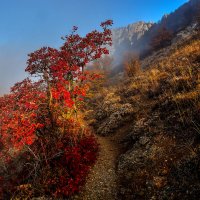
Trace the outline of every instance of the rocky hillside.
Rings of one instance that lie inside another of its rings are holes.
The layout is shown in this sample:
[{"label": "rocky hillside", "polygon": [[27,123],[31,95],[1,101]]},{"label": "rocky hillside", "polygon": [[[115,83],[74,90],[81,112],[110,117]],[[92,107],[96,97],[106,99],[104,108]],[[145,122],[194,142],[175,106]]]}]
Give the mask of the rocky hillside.
[{"label": "rocky hillside", "polygon": [[120,148],[120,154],[116,160],[116,172],[118,179],[118,190],[117,199],[155,200],[176,199],[193,200],[199,199],[200,191],[200,165],[199,161],[200,155],[200,53],[200,40],[199,33],[193,30],[190,35],[186,34],[191,28],[191,26],[178,34],[172,45],[160,50],[140,61],[144,69],[139,72],[132,77],[122,77],[118,86],[111,86],[98,91],[93,97],[90,104],[90,109],[87,113],[86,119],[94,128],[98,134],[107,137],[119,135],[119,130],[125,130],[118,144]]},{"label": "rocky hillside", "polygon": [[[134,63],[140,64],[140,70],[133,69],[134,73],[130,76],[126,73],[122,73],[115,76],[112,80],[108,79],[108,82],[113,84],[104,84],[100,81],[93,85],[93,91],[90,95],[90,99],[85,114],[85,119],[89,125],[93,127],[100,143],[101,149],[98,161],[88,179],[86,186],[80,196],[78,196],[74,199],[78,199],[139,200],[195,200],[200,199],[200,98],[200,35],[197,21],[194,20],[197,14],[197,8],[200,7],[200,0],[191,0],[169,15],[165,15],[157,24],[140,22],[130,25],[126,27],[113,30],[113,41],[114,45],[112,51],[118,63],[122,60],[122,55],[127,51],[137,51],[140,55],[140,60]],[[172,32],[172,36],[169,43],[161,47],[152,49],[150,46],[152,38],[156,36],[159,31],[163,26]],[[144,51],[150,51],[143,55]]]}]

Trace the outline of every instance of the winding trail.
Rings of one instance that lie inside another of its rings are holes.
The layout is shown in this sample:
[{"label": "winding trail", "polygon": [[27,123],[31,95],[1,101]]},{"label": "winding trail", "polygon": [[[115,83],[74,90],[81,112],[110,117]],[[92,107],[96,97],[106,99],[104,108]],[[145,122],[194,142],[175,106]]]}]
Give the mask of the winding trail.
[{"label": "winding trail", "polygon": [[97,159],[97,161],[91,170],[87,178],[86,184],[81,192],[77,195],[73,197],[73,199],[82,200],[113,200],[117,199],[117,176],[115,171],[116,161],[120,151],[118,139],[114,136],[110,137],[106,137],[96,136],[98,141],[100,145],[100,150],[99,155]]}]

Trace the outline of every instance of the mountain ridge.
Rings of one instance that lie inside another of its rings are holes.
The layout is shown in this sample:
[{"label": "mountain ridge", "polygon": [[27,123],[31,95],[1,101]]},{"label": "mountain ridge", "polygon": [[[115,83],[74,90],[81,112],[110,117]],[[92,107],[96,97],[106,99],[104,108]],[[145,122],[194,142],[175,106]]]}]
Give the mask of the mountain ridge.
[{"label": "mountain ridge", "polygon": [[122,62],[124,54],[128,51],[135,52],[141,56],[144,56],[151,51],[151,43],[152,39],[157,36],[158,30],[164,27],[168,30],[173,33],[174,37],[180,31],[185,29],[186,27],[194,22],[195,15],[198,14],[198,7],[200,7],[200,0],[190,0],[172,12],[168,14],[164,14],[163,16],[157,23],[140,21],[130,24],[124,27],[120,27],[118,28],[112,29],[112,33],[113,45],[110,49],[110,55],[114,57],[114,65],[120,65]]}]

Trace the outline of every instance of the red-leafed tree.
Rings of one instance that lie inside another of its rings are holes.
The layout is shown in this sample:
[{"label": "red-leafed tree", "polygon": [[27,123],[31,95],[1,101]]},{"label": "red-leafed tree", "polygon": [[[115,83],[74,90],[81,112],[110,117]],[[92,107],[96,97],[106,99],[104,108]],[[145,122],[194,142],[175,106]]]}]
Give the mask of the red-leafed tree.
[{"label": "red-leafed tree", "polygon": [[[50,48],[43,48],[34,52],[34,53],[29,54],[28,65],[26,71],[32,75],[41,77],[44,82],[46,86],[46,92],[48,101],[48,105],[49,113],[51,113],[51,119],[53,119],[55,113],[52,109],[56,110],[56,116],[60,111],[59,116],[63,116],[64,113],[73,112],[77,112],[77,105],[80,101],[85,95],[87,87],[86,83],[88,79],[93,79],[95,75],[84,71],[84,67],[89,63],[99,58],[104,54],[108,54],[109,53],[106,46],[111,45],[111,32],[108,28],[112,23],[111,19],[101,24],[102,29],[103,27],[103,32],[93,31],[89,33],[84,37],[82,37],[76,33],[77,31],[77,27],[74,27],[72,33],[64,38],[64,43],[59,50],[54,49]],[[58,116],[55,117],[58,119]]]},{"label": "red-leafed tree", "polygon": [[[5,155],[10,156],[19,152],[31,159],[25,170],[29,172],[22,180],[18,181],[18,185],[26,183],[27,177],[33,177],[28,181],[36,187],[44,187],[42,191],[48,193],[52,192],[54,196],[68,196],[74,192],[78,191],[79,185],[83,184],[89,167],[94,161],[96,157],[97,145],[93,137],[88,138],[83,135],[84,131],[76,118],[76,114],[83,100],[88,88],[87,81],[92,80],[99,76],[96,74],[92,74],[85,70],[85,66],[89,63],[99,58],[104,54],[108,54],[107,46],[111,44],[111,32],[109,28],[112,24],[111,19],[101,24],[103,31],[101,32],[95,30],[83,37],[77,34],[77,27],[74,27],[71,34],[63,38],[64,42],[62,46],[58,49],[48,47],[44,47],[30,54],[27,63],[26,71],[33,77],[37,77],[38,81],[32,81],[28,78],[14,85],[11,89],[11,93],[0,98],[0,140],[1,158],[5,157],[4,161],[8,159]],[[4,189],[8,193],[8,186],[3,185],[0,194],[1,199],[1,193]],[[46,176],[45,182],[41,179]],[[38,192],[41,188],[35,190]],[[2,180],[0,173],[0,180]]]},{"label": "red-leafed tree", "polygon": [[[84,71],[85,65],[94,60],[99,58],[104,54],[109,54],[106,45],[111,45],[111,32],[108,28],[113,22],[109,20],[101,24],[103,32],[94,31],[81,38],[77,33],[77,27],[74,27],[72,33],[64,38],[64,43],[58,50],[48,47],[44,47],[30,54],[27,63],[28,64],[26,71],[32,76],[40,78],[41,81],[32,83],[31,80],[27,79],[15,85],[11,90],[11,94],[0,99],[1,115],[1,132],[2,138],[11,137],[16,134],[17,141],[21,141],[26,132],[34,138],[33,134],[37,126],[36,119],[47,128],[45,129],[51,128],[51,132],[63,123],[67,123],[66,119],[66,115],[71,116],[72,112],[77,112],[77,106],[85,95],[87,88],[87,80],[95,78],[95,75]],[[31,131],[26,130],[22,131],[21,129],[25,128],[22,123],[27,124]],[[10,140],[17,145],[13,136]],[[18,146],[22,147],[21,142]],[[30,118],[28,122],[26,118]],[[43,109],[42,112],[38,109]]]}]

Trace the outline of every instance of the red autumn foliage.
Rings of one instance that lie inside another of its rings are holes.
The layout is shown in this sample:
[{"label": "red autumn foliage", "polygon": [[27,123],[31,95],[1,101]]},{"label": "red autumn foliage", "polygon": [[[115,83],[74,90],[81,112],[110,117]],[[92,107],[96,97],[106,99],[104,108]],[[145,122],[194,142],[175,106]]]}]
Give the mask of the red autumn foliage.
[{"label": "red autumn foliage", "polygon": [[[39,81],[32,81],[28,78],[14,85],[11,89],[10,94],[0,98],[0,126],[1,160],[4,162],[13,170],[12,163],[16,161],[16,156],[23,159],[26,167],[23,170],[23,175],[18,170],[16,175],[6,182],[1,178],[2,186],[0,193],[4,198],[10,198],[12,193],[19,194],[19,188],[23,185],[29,183],[33,186],[30,196],[43,194],[37,194],[37,185],[41,186],[39,190],[46,195],[53,195],[57,197],[65,197],[77,192],[79,188],[83,183],[90,167],[96,159],[98,146],[94,138],[85,134],[76,117],[81,104],[88,89],[87,81],[97,78],[98,74],[92,74],[84,70],[85,65],[103,55],[109,53],[105,45],[111,45],[111,32],[108,28],[112,23],[111,19],[101,24],[103,32],[94,31],[81,38],[77,33],[77,27],[74,27],[72,33],[68,36],[64,37],[64,43],[59,49],[55,49],[48,47],[44,47],[30,54],[27,63],[26,71],[33,77],[38,77]],[[0,169],[0,177],[4,176]]]},{"label": "red autumn foliage", "polygon": [[[69,135],[65,135],[62,140],[58,141],[53,145],[51,143],[51,150],[48,141],[38,141],[30,146],[33,152],[36,152],[39,147],[39,151],[37,153],[40,157],[40,162],[36,162],[33,158],[30,152],[24,152],[20,157],[25,157],[28,161],[30,165],[24,165],[23,170],[19,173],[16,168],[15,161],[10,162],[10,166],[7,170],[12,170],[12,173],[15,173],[15,178],[5,182],[1,176],[0,179],[1,186],[0,195],[0,200],[3,194],[2,199],[9,197],[5,195],[7,192],[11,193],[15,192],[16,196],[17,195],[24,191],[20,191],[16,190],[16,186],[24,185],[27,181],[28,176],[28,182],[32,184],[32,189],[35,196],[52,196],[57,198],[68,197],[73,194],[79,191],[80,187],[85,183],[85,179],[91,166],[93,165],[96,160],[98,151],[98,145],[95,139],[92,135],[85,135],[75,141],[72,141],[72,137]],[[33,173],[31,165],[35,165],[33,164],[38,164],[39,171],[37,171],[37,174]],[[36,178],[37,182],[32,181]],[[47,160],[46,161],[45,156],[47,156]]]},{"label": "red autumn foliage", "polygon": [[4,149],[17,148],[15,149],[21,150],[24,145],[31,145],[34,141],[37,136],[35,134],[36,130],[45,126],[37,120],[37,116],[41,115],[42,109],[41,104],[45,102],[45,95],[43,91],[39,91],[38,88],[42,82],[38,82],[32,83],[30,79],[26,79],[21,82],[16,84],[11,89],[11,94],[5,96],[0,98],[0,105],[1,113],[0,111],[1,125],[0,123],[1,131],[1,141],[4,145]]},{"label": "red autumn foliage", "polygon": [[64,152],[60,157],[52,159],[49,164],[49,165],[54,172],[54,174],[51,174],[50,177],[47,177],[47,180],[41,180],[41,184],[47,186],[44,193],[48,195],[48,194],[52,194],[56,197],[66,197],[71,195],[79,190],[80,186],[84,184],[87,173],[90,168],[95,162],[98,150],[98,146],[95,139],[91,136],[83,137],[72,146],[70,146],[69,138],[67,138],[59,144],[56,145],[59,151]]}]

